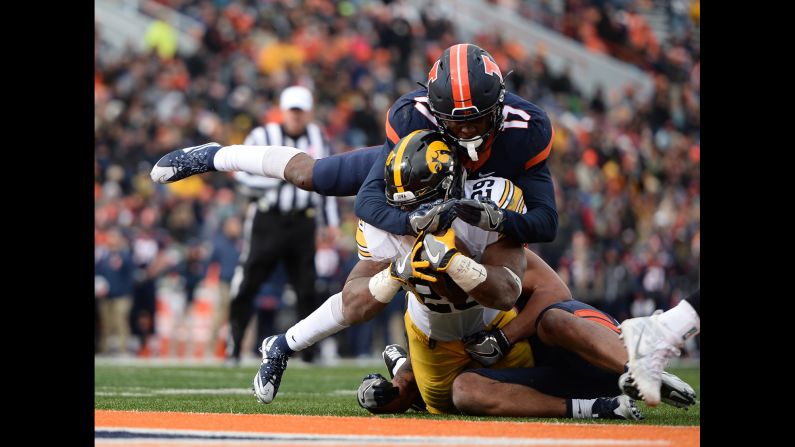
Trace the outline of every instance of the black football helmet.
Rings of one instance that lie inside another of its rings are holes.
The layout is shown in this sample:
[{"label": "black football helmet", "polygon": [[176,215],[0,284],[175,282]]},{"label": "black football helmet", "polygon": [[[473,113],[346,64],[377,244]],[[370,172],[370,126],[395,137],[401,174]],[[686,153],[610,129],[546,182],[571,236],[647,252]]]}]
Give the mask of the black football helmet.
[{"label": "black football helmet", "polygon": [[410,210],[420,204],[438,199],[458,198],[462,196],[465,176],[456,151],[440,132],[432,130],[417,130],[400,139],[387,156],[384,173],[386,185],[385,193],[388,204]]},{"label": "black football helmet", "polygon": [[[502,74],[493,57],[486,51],[475,45],[466,43],[454,45],[445,50],[440,59],[435,62],[429,73],[427,86],[430,109],[443,133],[469,151],[470,157],[476,160],[475,150],[480,149],[483,142],[493,133],[501,129],[503,122],[503,104],[505,93],[505,88]],[[466,121],[479,119],[488,115],[491,119],[490,125],[485,133],[468,139],[462,139],[452,135],[447,126],[448,121]]]}]

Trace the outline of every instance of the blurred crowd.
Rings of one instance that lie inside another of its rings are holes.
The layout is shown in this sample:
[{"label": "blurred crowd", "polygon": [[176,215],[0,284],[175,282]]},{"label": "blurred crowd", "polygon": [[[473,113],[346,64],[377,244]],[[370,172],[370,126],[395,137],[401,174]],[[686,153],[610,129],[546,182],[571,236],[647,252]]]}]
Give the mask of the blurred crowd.
[{"label": "blurred crowd", "polygon": [[[221,282],[240,251],[239,224],[245,206],[230,173],[209,173],[169,185],[155,185],[148,176],[151,167],[166,151],[212,141],[239,145],[249,130],[266,120],[279,119],[278,94],[288,85],[303,84],[315,92],[315,121],[322,123],[336,153],[384,143],[384,118],[390,103],[426,79],[429,67],[445,48],[457,42],[456,27],[429,4],[419,10],[402,1],[273,0],[269,1],[165,0],[158,2],[202,23],[199,51],[190,55],[177,52],[176,32],[167,21],[156,21],[142,37],[147,51],[114,51],[103,43],[100,24],[95,27],[95,221],[96,299],[99,328],[119,334],[121,351],[131,342],[146,354],[156,327],[157,295],[165,283],[182,290],[187,300],[200,284]],[[583,42],[590,50],[606,52],[636,64],[654,77],[654,95],[645,101],[630,87],[617,91],[598,90],[591,98],[580,93],[566,72],[550,72],[543,53],[534,53],[492,31],[478,34],[471,40],[491,53],[505,74],[507,88],[548,111],[557,132],[549,161],[555,182],[560,223],[556,241],[532,246],[568,283],[576,298],[607,310],[620,320],[669,308],[698,286],[700,255],[700,113],[699,50],[691,35],[699,17],[688,12],[678,22],[669,42],[657,42],[650,33],[635,32],[633,14],[640,1],[491,2],[515,7],[532,19]],[[318,235],[318,295],[340,286],[356,258],[352,198],[340,198],[343,237],[330,247]],[[347,354],[365,354],[372,348],[347,342]],[[561,5],[543,16],[538,5]],[[97,351],[109,352],[103,336]],[[604,33],[624,29],[610,38]],[[262,306],[278,311],[279,304]]]}]

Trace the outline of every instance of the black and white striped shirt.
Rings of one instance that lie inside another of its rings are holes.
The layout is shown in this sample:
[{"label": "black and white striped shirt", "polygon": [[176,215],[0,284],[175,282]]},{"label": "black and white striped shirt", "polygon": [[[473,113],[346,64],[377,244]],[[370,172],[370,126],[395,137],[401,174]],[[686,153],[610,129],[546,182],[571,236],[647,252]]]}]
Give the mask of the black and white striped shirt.
[{"label": "black and white striped shirt", "polygon": [[[262,211],[277,208],[283,213],[300,212],[313,208],[317,213],[320,226],[339,226],[339,216],[335,197],[327,197],[301,189],[285,181],[251,174],[243,172],[236,172],[235,177],[240,184],[240,190],[250,196],[259,197],[258,208]],[[326,157],[330,155],[329,147],[324,138],[320,127],[314,123],[310,123],[303,134],[295,138],[286,135],[282,126],[276,123],[268,123],[252,130],[244,141],[244,145],[262,145],[289,146],[305,152],[316,159]]]}]

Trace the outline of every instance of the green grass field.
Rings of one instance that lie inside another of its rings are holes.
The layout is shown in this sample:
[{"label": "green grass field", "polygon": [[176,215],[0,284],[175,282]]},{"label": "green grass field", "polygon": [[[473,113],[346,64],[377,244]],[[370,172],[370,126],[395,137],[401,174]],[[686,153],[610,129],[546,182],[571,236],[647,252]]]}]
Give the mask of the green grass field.
[{"label": "green grass field", "polygon": [[[362,377],[371,372],[385,373],[382,366],[344,366],[330,367],[291,365],[283,378],[277,399],[271,405],[262,405],[256,402],[250,389],[256,367],[227,368],[220,366],[206,366],[196,367],[180,366],[110,365],[95,365],[95,409],[124,410],[223,413],[253,413],[349,416],[366,416],[370,414],[356,404],[355,392]],[[646,418],[638,423],[657,425],[700,425],[700,402],[686,411],[663,404],[653,409],[639,402],[639,407]],[[468,420],[497,420],[501,418],[464,416],[438,416],[410,411],[404,414],[380,416],[388,417],[436,419],[449,418]],[[692,385],[700,398],[700,372],[698,368],[680,368],[670,370]],[[559,422],[573,422],[569,419],[546,419],[524,418],[517,420]],[[589,422],[580,419],[575,422]]]}]

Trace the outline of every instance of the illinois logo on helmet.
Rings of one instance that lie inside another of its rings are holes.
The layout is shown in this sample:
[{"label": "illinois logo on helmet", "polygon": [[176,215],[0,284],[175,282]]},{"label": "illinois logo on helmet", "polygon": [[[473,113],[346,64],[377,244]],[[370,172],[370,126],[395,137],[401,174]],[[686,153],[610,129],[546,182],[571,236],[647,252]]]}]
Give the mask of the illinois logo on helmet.
[{"label": "illinois logo on helmet", "polygon": [[[473,44],[464,43],[451,46],[445,50],[440,59],[435,62],[428,75],[428,98],[431,112],[437,120],[441,131],[467,149],[471,158],[477,160],[476,151],[491,134],[501,129],[503,118],[502,112],[505,93],[504,81],[500,70],[494,59],[488,52]],[[487,116],[491,119],[485,133],[468,139],[458,138],[449,131],[448,122],[476,120]]]}]

